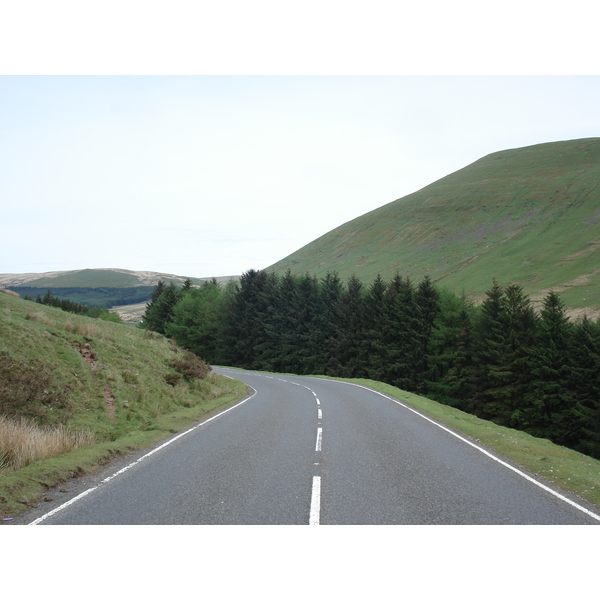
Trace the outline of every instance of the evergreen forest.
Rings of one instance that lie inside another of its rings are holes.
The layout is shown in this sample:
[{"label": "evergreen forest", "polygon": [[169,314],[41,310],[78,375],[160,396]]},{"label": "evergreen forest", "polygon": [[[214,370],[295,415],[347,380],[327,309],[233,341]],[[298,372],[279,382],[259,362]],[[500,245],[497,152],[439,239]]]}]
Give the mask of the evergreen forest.
[{"label": "evergreen forest", "polygon": [[195,288],[188,279],[181,288],[159,281],[148,303],[141,326],[174,339],[180,345],[211,363],[263,371],[377,380],[432,399],[508,427],[519,429],[600,459],[600,322],[584,317],[575,321],[570,320],[559,294],[550,291],[544,299],[541,310],[536,310],[519,284],[501,285],[493,279],[482,303],[476,306],[464,296],[436,286],[426,277],[417,283],[399,275],[386,282],[379,274],[369,285],[352,276],[345,282],[334,272],[321,277],[249,270],[237,281],[221,287],[215,279]]}]

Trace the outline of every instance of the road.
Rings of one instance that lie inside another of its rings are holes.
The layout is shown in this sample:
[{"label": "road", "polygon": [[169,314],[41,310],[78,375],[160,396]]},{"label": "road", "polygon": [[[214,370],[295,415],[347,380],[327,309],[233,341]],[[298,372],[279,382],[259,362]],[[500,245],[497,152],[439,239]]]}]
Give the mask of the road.
[{"label": "road", "polygon": [[239,379],[251,387],[246,400],[174,437],[150,452],[135,455],[96,476],[82,479],[63,497],[28,512],[24,522],[31,524],[306,524],[600,524],[600,516],[587,504],[527,475],[464,438],[440,426],[393,399],[363,387],[322,379],[215,368],[217,372]]}]

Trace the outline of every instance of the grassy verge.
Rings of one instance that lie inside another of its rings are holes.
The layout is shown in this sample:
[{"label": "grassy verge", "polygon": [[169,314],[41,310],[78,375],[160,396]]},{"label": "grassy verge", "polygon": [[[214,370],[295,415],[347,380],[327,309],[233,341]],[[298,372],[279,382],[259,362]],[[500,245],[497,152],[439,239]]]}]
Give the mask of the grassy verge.
[{"label": "grassy verge", "polygon": [[48,489],[58,485],[74,477],[78,477],[96,472],[111,462],[135,451],[144,449],[184,429],[238,401],[246,394],[247,387],[240,382],[232,380],[214,374],[210,377],[215,379],[224,391],[222,395],[198,406],[183,409],[157,417],[151,427],[145,430],[131,431],[115,440],[88,445],[56,457],[37,461],[0,477],[0,519],[14,517],[37,504]]},{"label": "grassy verge", "polygon": [[548,440],[534,437],[524,432],[500,426],[454,408],[373,380],[330,378],[357,384],[379,391],[399,400],[426,415],[485,446],[495,453],[507,458],[510,462],[521,467],[529,472],[540,476],[561,489],[571,492],[600,508],[600,461],[570,449],[554,444]]},{"label": "grassy verge", "polygon": [[[10,427],[0,430],[0,453],[4,457],[0,477],[0,518],[13,517],[36,504],[46,490],[72,477],[94,472],[111,461],[133,451],[142,449],[241,399],[246,393],[245,385],[214,373],[201,361],[194,362],[188,354],[164,337],[128,326],[75,315],[0,293],[0,413],[12,422],[31,426],[31,437],[36,436],[38,445],[50,444],[58,431],[63,438],[79,439],[84,431],[86,438],[84,446],[48,458],[36,459],[20,469],[18,461],[8,460],[17,444],[9,437],[15,433]],[[40,447],[37,457],[50,456]]]}]

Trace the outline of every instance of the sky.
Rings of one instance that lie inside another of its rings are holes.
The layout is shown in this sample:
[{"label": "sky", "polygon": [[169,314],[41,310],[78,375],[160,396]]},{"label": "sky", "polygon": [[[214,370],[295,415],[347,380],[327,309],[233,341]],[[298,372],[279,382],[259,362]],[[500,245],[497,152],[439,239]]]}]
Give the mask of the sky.
[{"label": "sky", "polygon": [[[592,70],[577,72],[520,60],[503,67],[491,60],[484,68],[470,62],[463,68],[449,68],[442,53],[426,63],[371,63],[326,61],[335,51],[278,69],[273,50],[265,61],[262,47],[248,47],[257,67],[248,67],[243,43],[225,61],[165,67],[152,61],[126,61],[136,55],[130,42],[129,53],[113,55],[104,63],[83,45],[84,63],[72,62],[79,52],[60,48],[52,55],[52,45],[17,60],[0,62],[0,273],[33,273],[90,268],[117,268],[201,277],[221,277],[267,267],[343,223],[418,190],[492,152],[546,142],[600,136],[600,76]],[[153,48],[142,32],[140,48]],[[342,31],[342,44],[351,47]]]}]

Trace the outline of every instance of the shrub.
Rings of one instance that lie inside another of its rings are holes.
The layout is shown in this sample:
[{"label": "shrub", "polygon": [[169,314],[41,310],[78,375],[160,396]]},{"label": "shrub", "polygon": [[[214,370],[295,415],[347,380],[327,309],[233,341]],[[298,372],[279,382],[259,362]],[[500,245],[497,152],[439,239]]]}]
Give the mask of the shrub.
[{"label": "shrub", "polygon": [[166,383],[172,386],[176,386],[179,382],[181,379],[181,375],[178,373],[167,373],[164,377]]},{"label": "shrub", "polygon": [[195,379],[204,379],[208,376],[212,369],[205,361],[190,351],[184,351],[183,357],[174,359],[169,362],[169,366],[173,368],[182,375],[186,380],[191,381]]}]

